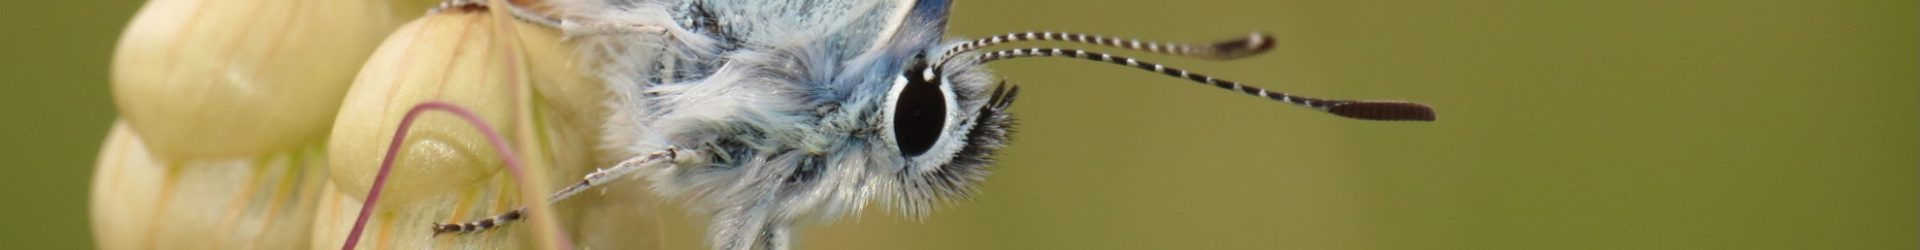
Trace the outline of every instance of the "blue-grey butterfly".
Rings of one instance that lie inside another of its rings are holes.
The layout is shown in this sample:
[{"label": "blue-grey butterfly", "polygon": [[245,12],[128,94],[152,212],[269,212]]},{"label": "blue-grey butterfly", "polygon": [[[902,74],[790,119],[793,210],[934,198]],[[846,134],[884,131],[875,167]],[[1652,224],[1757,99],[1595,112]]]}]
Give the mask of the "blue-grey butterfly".
[{"label": "blue-grey butterfly", "polygon": [[[1282,93],[1116,55],[1066,48],[985,49],[1007,43],[1034,41],[1068,42],[1211,60],[1231,60],[1265,52],[1272,47],[1271,38],[1257,33],[1228,41],[1202,45],[1149,42],[1083,34],[1048,32],[1009,33],[976,40],[946,40],[949,0],[578,0],[553,2],[537,10],[508,5],[518,19],[559,28],[586,44],[584,53],[615,92],[606,139],[630,159],[596,173],[550,197],[552,203],[625,176],[640,176],[648,180],[654,192],[691,201],[696,210],[709,214],[708,244],[721,249],[789,249],[797,222],[810,218],[833,218],[857,213],[870,203],[881,203],[912,216],[924,215],[936,203],[969,195],[988,174],[994,152],[1006,146],[1015,122],[1008,111],[1020,89],[996,81],[983,65],[1009,59],[1055,57],[1083,59],[1126,66],[1355,119],[1429,121],[1436,119],[1430,107],[1410,102],[1322,99]],[[434,225],[435,232],[458,233],[489,229],[522,218],[520,210],[471,222]]]}]

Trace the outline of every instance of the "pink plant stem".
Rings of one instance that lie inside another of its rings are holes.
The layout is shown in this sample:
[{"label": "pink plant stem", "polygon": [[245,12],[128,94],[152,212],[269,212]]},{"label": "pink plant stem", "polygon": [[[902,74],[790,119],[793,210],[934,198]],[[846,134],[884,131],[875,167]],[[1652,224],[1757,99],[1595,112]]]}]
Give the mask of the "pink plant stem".
[{"label": "pink plant stem", "polygon": [[[466,109],[453,104],[436,101],[429,101],[418,104],[408,111],[401,121],[383,158],[375,180],[366,196],[366,199],[342,248],[344,250],[350,250],[355,247],[365,226],[370,218],[401,147],[413,123],[421,113],[431,110],[444,111],[458,116],[477,128],[486,138],[503,160],[516,182],[524,184],[529,183],[524,177],[524,163],[499,133],[477,115]],[[557,232],[558,236],[555,240],[562,248],[571,249],[572,244],[564,232]]]}]

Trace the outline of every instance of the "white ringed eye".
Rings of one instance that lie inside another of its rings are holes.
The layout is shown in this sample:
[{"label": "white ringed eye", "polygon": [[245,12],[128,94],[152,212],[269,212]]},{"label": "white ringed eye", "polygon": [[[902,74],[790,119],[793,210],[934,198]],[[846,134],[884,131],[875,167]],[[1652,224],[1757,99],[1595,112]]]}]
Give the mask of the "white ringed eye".
[{"label": "white ringed eye", "polygon": [[[927,153],[942,140],[950,124],[949,120],[954,104],[949,88],[940,82],[941,78],[937,72],[922,62],[910,67],[895,78],[894,85],[890,92],[891,106],[887,116],[890,127],[891,139],[902,155],[909,158]],[[916,72],[920,73],[920,77],[910,77]]]}]

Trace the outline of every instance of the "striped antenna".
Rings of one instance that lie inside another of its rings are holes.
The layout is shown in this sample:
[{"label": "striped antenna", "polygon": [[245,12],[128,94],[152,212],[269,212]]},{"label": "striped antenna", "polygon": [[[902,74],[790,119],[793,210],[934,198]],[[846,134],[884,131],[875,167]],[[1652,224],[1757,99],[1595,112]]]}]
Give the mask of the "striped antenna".
[{"label": "striped antenna", "polygon": [[1124,49],[1212,60],[1229,60],[1242,58],[1263,53],[1273,47],[1272,37],[1255,31],[1244,37],[1221,41],[1206,45],[1193,45],[1176,43],[1145,41],[1079,33],[1057,32],[1048,31],[1038,32],[1025,32],[1011,33],[984,38],[961,44],[947,51],[941,58],[953,58],[953,56],[990,46],[1006,43],[1032,41],[1057,41],[1099,45]]},{"label": "striped antenna", "polygon": [[983,54],[979,59],[981,64],[1004,59],[1048,57],[1071,57],[1134,67],[1217,87],[1322,111],[1345,117],[1366,120],[1397,121],[1434,121],[1436,117],[1434,111],[1426,105],[1401,101],[1350,100],[1323,99],[1270,91],[1262,88],[1244,85],[1233,81],[1225,80],[1153,63],[1120,56],[1074,49],[1048,48],[1027,48],[996,51]]}]

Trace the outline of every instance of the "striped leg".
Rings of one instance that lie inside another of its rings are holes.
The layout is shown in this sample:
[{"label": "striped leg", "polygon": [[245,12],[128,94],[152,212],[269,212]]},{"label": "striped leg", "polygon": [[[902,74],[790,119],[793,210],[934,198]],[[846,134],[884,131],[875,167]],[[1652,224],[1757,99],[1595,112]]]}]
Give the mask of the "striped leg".
[{"label": "striped leg", "polygon": [[[580,181],[562,189],[549,197],[547,201],[550,204],[561,202],[580,193],[606,184],[623,177],[629,176],[646,167],[661,163],[670,163],[677,159],[679,149],[672,147],[643,156],[624,161],[610,169],[603,169],[587,175]],[[464,223],[456,223],[436,224],[432,225],[435,235],[446,233],[462,233],[483,231],[522,219],[526,207],[522,207],[493,217]]]}]

